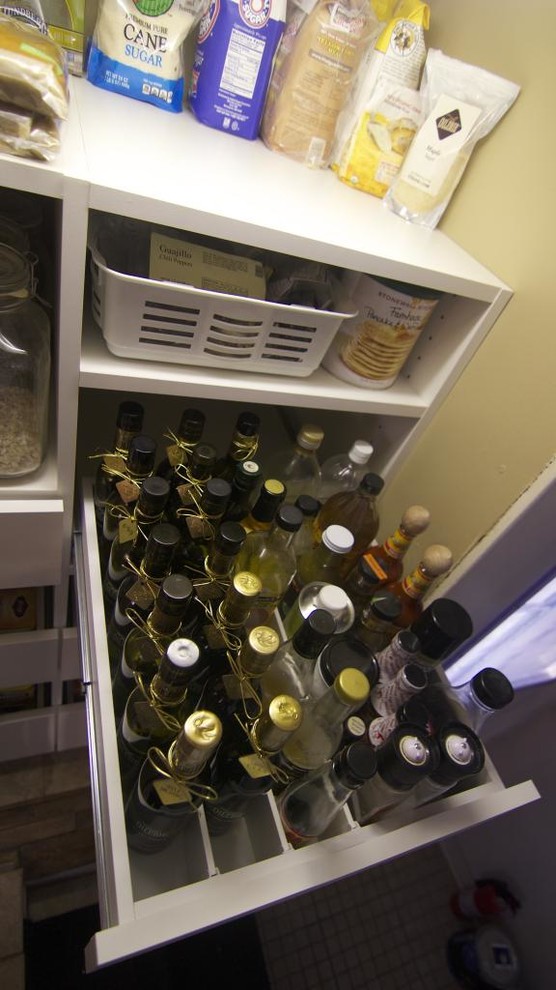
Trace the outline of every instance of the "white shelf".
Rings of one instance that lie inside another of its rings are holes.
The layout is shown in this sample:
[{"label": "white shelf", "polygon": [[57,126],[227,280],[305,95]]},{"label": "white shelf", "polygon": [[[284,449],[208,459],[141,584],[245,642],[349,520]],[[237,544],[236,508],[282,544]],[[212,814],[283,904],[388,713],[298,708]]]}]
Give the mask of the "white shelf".
[{"label": "white shelf", "polygon": [[150,856],[129,853],[126,840],[122,797],[119,780],[117,748],[104,618],[94,604],[101,600],[101,579],[91,481],[84,482],[81,532],[77,547],[82,642],[90,684],[87,703],[96,822],[98,875],[102,930],[93,937],[86,950],[86,967],[92,970],[292,896],[333,881],[442,838],[535,800],[539,795],[531,781],[505,789],[489,759],[480,785],[427,807],[360,828],[348,813],[339,816],[320,843],[294,851],[287,843],[277,815],[273,795],[257,798],[245,819],[236,824],[229,835],[210,841],[202,811],[165,852]]}]

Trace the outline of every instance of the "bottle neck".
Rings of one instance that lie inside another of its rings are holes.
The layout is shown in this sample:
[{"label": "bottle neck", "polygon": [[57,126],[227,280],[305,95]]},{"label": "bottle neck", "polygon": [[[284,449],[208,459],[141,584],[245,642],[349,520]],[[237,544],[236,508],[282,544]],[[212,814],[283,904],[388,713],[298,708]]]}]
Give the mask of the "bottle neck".
[{"label": "bottle neck", "polygon": [[383,551],[390,557],[395,560],[399,560],[403,559],[413,541],[413,537],[406,533],[401,524],[392,535],[387,538],[382,547]]},{"label": "bottle neck", "polygon": [[434,575],[429,575],[421,565],[402,580],[402,591],[410,598],[414,600],[421,600],[429,589],[434,579]]}]

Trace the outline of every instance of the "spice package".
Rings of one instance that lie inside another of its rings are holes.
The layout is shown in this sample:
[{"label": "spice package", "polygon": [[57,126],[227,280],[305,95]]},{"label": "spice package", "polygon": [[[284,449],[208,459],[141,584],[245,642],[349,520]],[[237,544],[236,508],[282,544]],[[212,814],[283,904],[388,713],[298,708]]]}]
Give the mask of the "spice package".
[{"label": "spice package", "polygon": [[36,27],[28,25],[16,18],[0,14],[0,101],[13,107],[49,117],[67,119],[69,100],[67,73],[63,51],[56,42],[39,32]]},{"label": "spice package", "polygon": [[162,3],[151,0],[100,0],[87,66],[87,78],[94,85],[156,106],[162,109],[174,112],[182,112],[185,87],[183,46],[185,41],[199,20],[205,8],[205,0],[168,0]]},{"label": "spice package", "polygon": [[269,148],[283,153],[311,167],[322,168],[329,166],[338,118],[347,100],[362,58],[378,31],[379,22],[370,0],[341,0],[335,4],[328,0],[318,0],[309,13],[294,8],[288,16],[285,31],[277,56],[271,79],[261,125],[261,137]]},{"label": "spice package", "polygon": [[487,136],[516,100],[520,90],[519,86],[484,69],[460,61],[446,55],[441,50],[431,49],[428,53],[424,69],[421,90],[423,105],[423,122],[395,179],[384,198],[384,202],[390,210],[409,221],[430,228],[436,227],[461,179],[474,148],[479,140]]},{"label": "spice package", "polygon": [[429,25],[429,6],[419,0],[399,0],[392,16],[381,32],[375,43],[364,56],[355,86],[339,122],[331,166],[339,179],[356,188],[379,197],[383,197],[398,171],[421,122],[421,99],[419,88],[422,70],[426,58],[425,31]]}]

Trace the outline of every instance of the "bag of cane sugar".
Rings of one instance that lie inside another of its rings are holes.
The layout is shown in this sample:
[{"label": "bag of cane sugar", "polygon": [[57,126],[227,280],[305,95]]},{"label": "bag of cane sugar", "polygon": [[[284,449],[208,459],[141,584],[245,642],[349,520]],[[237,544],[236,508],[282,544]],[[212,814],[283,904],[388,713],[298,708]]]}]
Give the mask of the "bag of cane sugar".
[{"label": "bag of cane sugar", "polygon": [[87,66],[87,78],[93,85],[175,112],[179,112],[183,109],[184,86],[183,43],[204,12],[205,0],[100,0]]},{"label": "bag of cane sugar", "polygon": [[430,228],[436,227],[450,201],[478,141],[488,135],[512,105],[520,92],[519,86],[482,68],[476,67],[448,56],[439,50],[430,49],[426,59],[421,87],[423,107],[423,121],[408,151],[400,170],[386,194],[383,201],[390,210],[409,221]]}]

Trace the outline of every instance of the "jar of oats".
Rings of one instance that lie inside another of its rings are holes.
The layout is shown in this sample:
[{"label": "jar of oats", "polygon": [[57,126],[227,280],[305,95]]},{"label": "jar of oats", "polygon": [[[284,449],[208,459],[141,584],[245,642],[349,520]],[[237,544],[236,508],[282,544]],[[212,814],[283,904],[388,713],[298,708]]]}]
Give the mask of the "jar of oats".
[{"label": "jar of oats", "polygon": [[49,317],[35,298],[34,257],[23,254],[4,243],[0,243],[0,477],[9,478],[21,476],[36,470],[42,462],[46,453],[50,384],[51,354],[51,333]]}]

